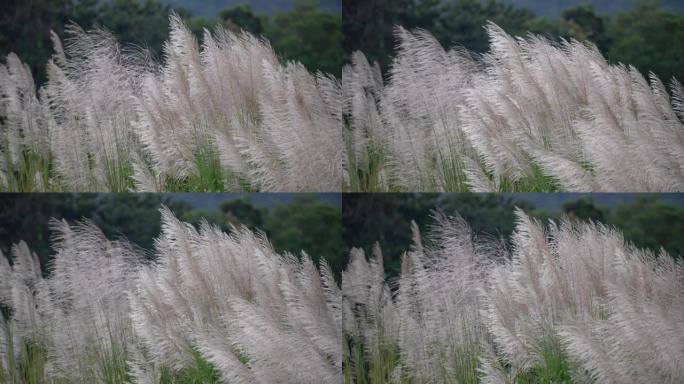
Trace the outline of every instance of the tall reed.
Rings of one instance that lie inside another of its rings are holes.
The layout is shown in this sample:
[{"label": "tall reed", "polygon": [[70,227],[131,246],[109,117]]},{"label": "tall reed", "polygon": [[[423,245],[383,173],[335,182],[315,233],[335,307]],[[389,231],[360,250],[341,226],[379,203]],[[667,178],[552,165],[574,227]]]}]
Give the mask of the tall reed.
[{"label": "tall reed", "polygon": [[205,222],[197,229],[176,219],[165,207],[162,211],[162,232],[155,244],[154,261],[148,261],[144,252],[125,240],[110,241],[90,222],[71,226],[64,222],[54,222],[54,260],[44,271],[25,243],[19,243],[12,250],[11,264],[4,256],[0,257],[0,303],[4,314],[0,335],[0,383],[117,383],[260,383],[267,382],[300,383],[340,382],[342,378],[341,292],[325,259],[318,268],[308,255],[277,254],[263,234],[251,232],[245,228],[233,228],[228,234]]},{"label": "tall reed", "polygon": [[671,80],[671,96],[661,81],[652,73],[647,79],[632,66],[608,64],[595,46],[588,42],[564,41],[558,45],[538,36],[515,39],[491,22],[485,27],[490,39],[490,51],[480,56],[458,47],[447,51],[426,31],[409,32],[397,27],[398,51],[384,83],[377,66],[370,65],[361,52],[354,53],[351,64],[343,70],[343,97],[347,159],[345,165],[344,188],[357,191],[469,191],[480,192],[516,191],[683,191],[684,186],[684,89],[676,79]]},{"label": "tall reed", "polygon": [[65,44],[53,33],[55,53],[47,66],[48,82],[37,91],[29,69],[12,53],[0,68],[0,190],[11,191],[225,191],[338,191],[341,185],[343,148],[340,83],[334,76],[322,73],[312,74],[296,61],[281,64],[267,41],[244,32],[234,33],[218,27],[211,33],[205,30],[201,45],[176,14],[170,16],[170,36],[164,47],[164,56],[161,62],[154,61],[149,51],[122,48],[111,33],[100,29],[86,31],[75,25],[68,26]]},{"label": "tall reed", "polygon": [[414,225],[414,244],[403,257],[401,275],[389,284],[385,281],[380,250],[376,249],[374,258],[367,260],[362,251],[354,250],[342,283],[345,346],[343,367],[346,383],[515,383],[550,382],[602,383],[681,382],[684,378],[684,323],[684,265],[663,251],[656,253],[636,248],[626,242],[617,230],[603,225],[566,219],[544,225],[517,211],[518,221],[510,249],[496,242],[476,238],[462,218],[435,214],[436,222],[426,246]]}]

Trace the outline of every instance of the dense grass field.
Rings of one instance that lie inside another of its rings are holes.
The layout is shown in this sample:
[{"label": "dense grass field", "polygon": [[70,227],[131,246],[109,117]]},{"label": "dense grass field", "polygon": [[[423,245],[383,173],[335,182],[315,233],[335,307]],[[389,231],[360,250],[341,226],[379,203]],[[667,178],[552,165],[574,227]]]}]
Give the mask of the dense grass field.
[{"label": "dense grass field", "polygon": [[405,252],[399,277],[387,280],[379,246],[369,259],[360,249],[353,249],[339,285],[325,259],[317,266],[308,255],[277,254],[262,234],[235,227],[228,233],[205,223],[196,228],[175,218],[169,210],[162,208],[162,231],[150,253],[125,240],[110,241],[93,223],[53,222],[53,259],[43,267],[25,242],[14,245],[10,257],[0,256],[0,382],[13,384],[80,383],[367,383],[614,383],[637,382],[680,383],[684,377],[684,328],[684,264],[664,252],[645,251],[625,242],[620,232],[604,225],[570,219],[542,224],[520,212],[511,247],[494,240],[477,238],[463,219],[436,213],[431,233],[425,237],[413,226],[414,244]]},{"label": "dense grass field", "polygon": [[490,239],[476,239],[464,219],[436,214],[433,232],[425,239],[414,226],[414,244],[404,255],[399,278],[386,281],[381,250],[377,246],[373,257],[369,259],[357,248],[342,279],[345,348],[343,366],[345,383],[592,383],[677,383],[684,380],[684,323],[684,265],[664,252],[657,254],[626,244],[619,232],[606,226],[567,219],[559,223],[540,224],[518,210],[518,223],[510,249]]},{"label": "dense grass field", "polygon": [[91,222],[70,226],[64,222],[54,222],[54,260],[42,269],[36,257],[23,241],[13,247],[10,264],[5,256],[0,255],[0,303],[3,313],[0,329],[0,383],[23,384],[63,383],[153,383],[157,384],[224,383],[332,383],[341,381],[341,292],[325,259],[317,267],[307,255],[277,255],[264,236],[241,227],[227,233],[205,223],[199,230],[176,219],[168,209],[162,209],[162,233],[156,241],[153,256],[125,240],[110,241]]},{"label": "dense grass field", "polygon": [[321,73],[312,74],[297,62],[281,63],[267,41],[246,33],[232,33],[218,26],[213,32],[205,31],[201,45],[177,15],[171,15],[170,32],[162,60],[153,59],[151,52],[139,47],[121,47],[114,36],[104,30],[85,31],[74,25],[68,26],[65,41],[53,34],[54,54],[47,67],[48,81],[37,93],[31,72],[16,55],[10,54],[0,69],[0,191],[38,192],[45,191],[339,191],[342,171],[342,124],[339,112],[340,84],[334,76]]},{"label": "dense grass field", "polygon": [[458,47],[447,51],[428,32],[397,29],[398,53],[385,79],[378,65],[369,63],[361,52],[356,52],[343,72],[346,164],[343,186],[344,191],[509,192],[598,191],[659,192],[684,190],[684,88],[673,78],[667,87],[652,73],[647,80],[636,68],[625,65],[610,65],[594,45],[569,40],[559,45],[538,36],[519,38],[511,37],[495,24],[486,25],[490,40],[490,51],[480,56]]}]

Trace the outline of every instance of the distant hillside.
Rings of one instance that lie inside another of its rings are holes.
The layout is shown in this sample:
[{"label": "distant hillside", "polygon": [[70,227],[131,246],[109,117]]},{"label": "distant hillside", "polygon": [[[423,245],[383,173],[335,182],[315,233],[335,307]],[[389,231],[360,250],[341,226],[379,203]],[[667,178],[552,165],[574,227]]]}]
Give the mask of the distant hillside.
[{"label": "distant hillside", "polygon": [[[162,2],[167,3],[175,7],[182,7],[191,10],[194,14],[212,17],[217,15],[219,11],[224,8],[240,4],[249,4],[255,12],[269,14],[281,10],[290,10],[296,0],[161,0]],[[330,12],[341,13],[342,0],[318,0],[322,8]]]},{"label": "distant hillside", "polygon": [[633,203],[639,196],[651,195],[656,196],[666,203],[679,206],[684,205],[684,195],[673,193],[645,194],[619,193],[504,193],[502,194],[510,197],[514,200],[528,202],[537,209],[543,209],[554,214],[560,212],[563,203],[585,197],[591,198],[597,205],[607,207],[614,207],[618,205]]},{"label": "distant hillside", "polygon": [[[630,9],[637,0],[595,0],[591,1],[583,0],[504,0],[515,5],[525,7],[530,9],[539,15],[553,17],[558,16],[563,9],[586,3],[592,3],[596,9],[602,12],[610,13],[622,10]],[[680,0],[660,0],[663,7],[670,10],[684,13],[684,1]]]},{"label": "distant hillside", "polygon": [[[280,193],[164,193],[165,196],[175,201],[186,201],[195,209],[199,209],[207,211],[213,211],[218,210],[222,202],[238,199],[248,199],[253,205],[270,209],[272,207],[279,204],[286,204],[291,202],[300,194]],[[323,203],[336,207],[341,207],[341,194],[337,193],[313,193],[309,194],[317,198]]]}]

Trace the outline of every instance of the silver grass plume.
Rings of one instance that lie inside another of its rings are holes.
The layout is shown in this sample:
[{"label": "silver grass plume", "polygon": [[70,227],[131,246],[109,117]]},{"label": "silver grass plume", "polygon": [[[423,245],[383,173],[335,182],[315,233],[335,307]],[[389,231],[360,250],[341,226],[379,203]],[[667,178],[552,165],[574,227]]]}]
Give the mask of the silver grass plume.
[{"label": "silver grass plume", "polygon": [[[73,227],[62,221],[53,225],[56,254],[48,282],[50,305],[45,317],[55,329],[51,332],[53,336],[48,342],[48,350],[54,353],[55,370],[72,381],[110,382],[114,380],[125,380],[125,363],[127,359],[127,352],[133,344],[133,331],[127,294],[142,258],[140,254],[127,241],[109,241],[93,223],[84,223]],[[103,369],[98,373],[97,368]]]},{"label": "silver grass plume", "polygon": [[0,304],[11,309],[11,319],[0,327],[0,358],[5,374],[14,375],[6,369],[25,357],[22,346],[32,342],[46,350],[45,379],[78,383],[158,383],[164,371],[175,373],[193,367],[199,357],[211,363],[226,383],[314,383],[341,382],[342,305],[341,292],[327,263],[323,259],[318,269],[304,252],[299,258],[289,254],[277,255],[263,235],[243,228],[233,228],[230,235],[204,222],[199,230],[176,219],[168,209],[162,208],[162,234],[155,242],[157,261],[145,266],[141,252],[125,240],[109,241],[91,222],[70,226],[64,222],[53,222],[55,258],[49,267],[48,278],[43,278],[38,260],[23,242],[12,249],[12,263],[0,254]]},{"label": "silver grass plume", "polygon": [[[159,191],[175,187],[176,182],[211,172],[223,180],[222,187],[229,190],[300,191],[339,191],[343,172],[341,88],[338,80],[326,74],[311,74],[299,63],[281,64],[267,41],[244,32],[236,34],[219,27],[212,33],[205,31],[202,47],[177,15],[170,16],[170,36],[165,45],[163,63],[154,62],[147,51],[130,52],[122,50],[112,34],[103,30],[85,31],[74,25],[67,27],[68,38],[65,46],[54,33],[55,54],[47,65],[48,83],[37,92],[29,71],[14,54],[8,55],[7,64],[0,66],[0,189],[17,190],[125,191],[131,189]],[[43,162],[39,167],[21,162],[26,153],[38,154]],[[13,179],[16,170],[29,170],[31,181]]]},{"label": "silver grass plume", "polygon": [[26,349],[21,348],[28,343],[43,348],[47,351],[45,373],[51,380],[65,380],[76,383],[100,383],[125,380],[125,375],[113,369],[117,364],[120,369],[125,367],[127,345],[131,343],[132,329],[126,292],[131,285],[139,256],[126,242],[112,242],[107,240],[99,229],[88,222],[71,227],[64,222],[55,222],[53,226],[56,255],[49,267],[49,277],[43,279],[38,261],[23,241],[13,248],[13,265],[8,269],[6,264],[1,267],[3,277],[10,276],[10,295],[4,287],[0,300],[11,309],[11,322],[15,339],[12,343],[18,362]]},{"label": "silver grass plume", "polygon": [[494,242],[475,239],[463,220],[438,214],[429,246],[424,245],[414,225],[414,244],[404,257],[401,272],[391,297],[383,276],[380,255],[368,262],[361,251],[353,250],[351,261],[343,276],[344,333],[362,339],[368,366],[372,369],[378,346],[398,348],[399,358],[388,381],[444,383],[481,381],[487,383],[514,383],[555,358],[563,361],[574,382],[638,383],[643,382],[677,383],[684,379],[683,358],[684,265],[663,251],[658,254],[636,248],[625,241],[619,232],[604,225],[567,219],[545,226],[518,210],[518,219],[510,251]]},{"label": "silver grass plume", "polygon": [[138,121],[136,130],[152,161],[151,170],[146,169],[147,164],[137,164],[135,178],[143,188],[163,188],[164,178],[175,179],[199,174],[198,163],[214,160],[230,178],[230,189],[243,189],[240,180],[247,180],[253,189],[272,191],[337,191],[341,176],[341,114],[339,110],[339,83],[326,75],[313,76],[299,64],[281,65],[268,42],[244,32],[237,34],[218,27],[213,34],[205,30],[202,47],[177,15],[171,15],[170,39],[165,46],[165,63],[158,69],[143,76],[141,92],[137,101]]},{"label": "silver grass plume", "polygon": [[436,224],[431,234],[436,247],[427,247],[423,245],[417,226],[413,223],[414,245],[403,257],[401,274],[396,283],[396,289],[392,295],[384,281],[380,251],[376,245],[375,258],[367,262],[362,251],[354,250],[349,266],[343,275],[343,291],[346,334],[360,336],[370,360],[376,358],[382,349],[398,349],[400,360],[392,373],[392,382],[403,382],[408,379],[420,383],[448,383],[477,378],[477,355],[486,342],[484,324],[480,317],[479,290],[482,286],[483,274],[490,261],[486,259],[488,246],[480,244],[473,236],[464,220],[459,217],[448,217],[438,211],[435,215]]},{"label": "silver grass plume", "polygon": [[[681,84],[673,78],[671,96],[661,81],[652,73],[647,81],[633,66],[609,65],[593,45],[570,40],[557,45],[541,37],[513,38],[492,22],[485,27],[492,43],[489,53],[476,57],[459,48],[446,51],[425,31],[408,32],[398,27],[399,52],[392,65],[387,84],[367,97],[358,79],[367,78],[368,68],[361,53],[356,53],[352,65],[345,67],[345,113],[354,133],[347,150],[358,152],[370,140],[383,143],[391,189],[435,191],[450,190],[499,191],[506,185],[520,183],[542,174],[549,177],[564,191],[684,191],[684,133]],[[371,132],[362,126],[372,124],[377,127]],[[365,100],[370,106],[356,106],[359,100]],[[357,170],[347,165],[347,176]]]},{"label": "silver grass plume", "polygon": [[[43,116],[41,105],[36,94],[35,86],[31,72],[27,65],[23,64],[15,54],[11,53],[7,57],[6,64],[0,64],[0,115],[2,123],[0,125],[0,188],[10,188],[11,173],[22,167],[25,153],[29,152],[39,154],[48,152],[49,144],[46,122]],[[38,174],[30,175],[42,182],[42,176]]]},{"label": "silver grass plume", "polygon": [[[381,152],[386,140],[386,135],[377,104],[383,87],[383,81],[379,65],[375,62],[372,66],[361,52],[355,52],[352,56],[350,65],[344,67],[342,75],[342,114],[348,118],[344,130],[344,142],[347,155],[344,165],[345,170],[343,183],[353,188],[353,173],[349,170],[358,169],[371,169],[373,165],[372,153]],[[379,182],[384,190],[388,189],[387,178],[387,172],[384,168],[379,171]]]},{"label": "silver grass plume", "polygon": [[492,270],[485,295],[485,312],[490,332],[503,357],[514,365],[528,367],[539,361],[549,338],[559,340],[563,351],[578,367],[572,371],[576,381],[621,382],[655,382],[674,383],[683,380],[684,372],[678,362],[682,355],[681,321],[684,292],[684,269],[680,263],[664,252],[657,255],[626,244],[621,235],[613,229],[597,224],[565,221],[559,225],[549,224],[548,231],[519,211],[511,261]]},{"label": "silver grass plume", "polygon": [[67,28],[68,38],[64,49],[57,36],[53,34],[56,54],[48,64],[48,83],[41,91],[41,99],[48,124],[51,153],[54,157],[56,172],[70,190],[127,191],[127,181],[130,177],[130,163],[137,144],[132,128],[135,118],[135,99],[132,85],[137,69],[128,63],[113,35],[103,30],[85,31],[73,25]]},{"label": "silver grass plume", "polygon": [[12,246],[10,257],[12,264],[0,251],[0,306],[4,312],[11,312],[11,318],[5,319],[6,313],[0,314],[0,381],[4,383],[18,380],[19,365],[25,352],[24,346],[33,343],[42,343],[46,337],[43,320],[38,305],[42,302],[41,295],[45,290],[45,283],[41,275],[40,265],[36,254],[31,252],[25,242],[21,242]]},{"label": "silver grass plume", "polygon": [[398,27],[399,51],[390,71],[391,81],[387,86],[380,103],[383,119],[389,127],[390,154],[390,165],[399,181],[399,185],[405,185],[408,190],[457,190],[463,183],[464,162],[475,155],[460,129],[460,111],[456,107],[464,101],[464,91],[469,86],[476,64],[465,50],[445,51],[427,31],[418,30],[414,34]]},{"label": "silver grass plume", "polygon": [[343,331],[353,344],[345,346],[346,363],[351,365],[362,363],[357,361],[352,362],[358,353],[356,349],[361,345],[364,354],[368,355],[370,361],[382,361],[384,355],[391,353],[397,348],[398,338],[398,326],[397,311],[389,287],[385,281],[385,276],[382,261],[382,253],[377,243],[374,247],[374,257],[368,262],[362,249],[352,249],[348,266],[342,275],[342,295]]},{"label": "silver grass plume", "polygon": [[162,233],[156,244],[158,262],[141,271],[136,288],[130,296],[133,309],[132,314],[137,334],[144,342],[149,365],[179,370],[192,364],[193,353],[198,352],[218,369],[225,382],[248,383],[270,382],[305,383],[335,382],[341,380],[341,307],[339,290],[325,261],[318,270],[306,254],[302,254],[300,262],[294,255],[277,255],[263,236],[237,227],[229,235],[206,223],[198,230],[177,220],[169,210],[162,209]]}]

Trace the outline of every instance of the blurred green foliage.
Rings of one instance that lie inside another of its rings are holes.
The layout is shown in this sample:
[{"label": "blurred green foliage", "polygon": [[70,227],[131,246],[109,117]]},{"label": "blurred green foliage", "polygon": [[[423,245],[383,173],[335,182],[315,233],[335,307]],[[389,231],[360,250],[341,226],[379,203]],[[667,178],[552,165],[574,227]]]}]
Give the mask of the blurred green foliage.
[{"label": "blurred green foliage", "polygon": [[633,11],[620,13],[608,23],[609,27],[606,32],[606,38],[612,41],[606,53],[612,62],[618,61],[634,65],[643,72],[651,71],[658,75],[665,83],[675,76],[680,82],[684,80],[684,16],[670,13],[659,7],[657,1],[641,0]]},{"label": "blurred green foliage", "polygon": [[295,60],[301,62],[310,70],[314,71],[318,70],[341,77],[342,61],[343,54],[341,45],[342,33],[342,19],[340,14],[333,14],[322,11],[315,2],[297,1],[293,10],[288,12],[277,12],[265,23],[266,27],[264,33],[265,37],[269,40],[276,53],[286,60]]},{"label": "blurred green foliage", "polygon": [[66,24],[73,22],[87,30],[96,27],[103,27],[112,32],[127,49],[147,49],[159,60],[163,55],[163,45],[168,36],[168,21],[170,13],[174,10],[185,20],[189,28],[201,39],[205,28],[210,30],[217,24],[222,24],[233,30],[243,29],[268,38],[277,54],[284,60],[296,60],[302,62],[311,71],[319,70],[340,76],[342,63],[341,35],[341,15],[322,10],[315,0],[296,0],[291,10],[267,14],[262,14],[246,5],[239,5],[224,9],[214,17],[196,16],[184,8],[172,8],[167,3],[156,0],[33,0],[29,1],[7,0],[0,9],[0,61],[4,61],[7,54],[14,52],[30,67],[37,83],[42,84],[46,81],[45,67],[53,52],[49,31],[54,30],[61,38],[65,38],[64,31]]},{"label": "blurred green foliage", "polygon": [[511,35],[525,36],[530,32],[558,41],[562,38],[593,41],[611,63],[621,63],[633,65],[645,74],[653,70],[664,82],[669,82],[673,76],[682,81],[684,76],[684,16],[661,8],[659,0],[637,0],[633,8],[609,14],[598,13],[592,5],[583,4],[565,9],[558,18],[538,17],[530,10],[516,6],[502,0],[348,0],[343,9],[343,44],[346,63],[353,51],[362,50],[371,61],[377,61],[385,71],[390,66],[396,43],[392,33],[395,25],[401,25],[408,29],[421,28],[431,32],[444,47],[458,45],[478,53],[487,52],[489,44],[483,27],[487,20],[495,22]]},{"label": "blurred green foliage", "polygon": [[34,76],[39,73],[38,68],[43,68],[52,51],[52,47],[49,32],[52,29],[59,33],[72,15],[76,16],[76,11],[71,0],[37,0],[33,1],[13,0],[6,0],[0,8],[0,56],[4,62],[5,56],[11,52],[19,53],[23,61],[29,64],[33,71]]},{"label": "blurred green foliage", "polygon": [[253,11],[250,5],[242,4],[237,6],[226,8],[220,12],[219,16],[225,26],[229,29],[233,31],[245,30],[257,35],[263,34],[263,23],[262,18],[256,15]]},{"label": "blurred green foliage", "polygon": [[[254,8],[259,10],[264,13],[271,14],[277,11],[288,10],[293,7],[294,0],[163,0],[167,3],[192,10],[194,14],[208,16],[216,13],[227,6],[231,6],[235,5],[248,3]],[[316,2],[323,9],[330,12],[340,12],[342,4],[342,0],[317,0]]]},{"label": "blurred green foliage", "polygon": [[85,219],[90,220],[100,227],[105,235],[111,239],[125,237],[145,251],[151,258],[154,242],[160,231],[160,205],[165,204],[182,220],[198,226],[203,219],[229,232],[232,225],[244,225],[253,230],[261,230],[267,235],[276,251],[299,255],[303,249],[317,262],[322,256],[326,258],[337,276],[346,264],[347,255],[342,252],[343,244],[340,236],[341,226],[341,213],[339,208],[324,202],[313,195],[298,195],[292,202],[280,203],[268,207],[256,206],[245,199],[229,200],[221,204],[220,209],[210,212],[195,209],[186,201],[171,200],[167,197],[157,194],[3,194],[0,198],[0,250],[8,257],[12,245],[23,239],[38,256],[43,265],[51,259],[49,219],[55,218],[74,223]]},{"label": "blurred green foliage", "polygon": [[388,274],[393,275],[399,270],[401,255],[411,244],[410,221],[415,221],[425,237],[433,224],[432,213],[436,208],[449,215],[459,214],[470,224],[477,237],[507,242],[515,227],[514,208],[518,207],[541,220],[558,219],[562,214],[571,219],[592,220],[614,226],[622,231],[626,240],[636,245],[657,251],[661,246],[675,257],[684,257],[684,206],[665,202],[656,195],[638,195],[632,202],[603,206],[588,197],[568,200],[557,213],[536,209],[533,204],[502,194],[399,194],[346,194],[341,209],[322,201],[313,195],[298,195],[293,201],[258,207],[246,199],[227,200],[215,211],[196,210],[186,201],[172,200],[159,194],[5,194],[0,197],[0,251],[8,255],[12,244],[24,239],[45,264],[51,258],[49,218],[66,219],[70,224],[87,218],[97,224],[109,239],[125,237],[147,252],[148,257],[152,257],[153,242],[160,230],[159,206],[166,204],[180,219],[198,225],[203,219],[229,232],[233,224],[264,231],[277,251],[298,254],[304,249],[314,260],[325,257],[337,275],[345,267],[351,247],[363,247],[369,255],[375,241],[381,245]]},{"label": "blurred green foliage", "polygon": [[153,239],[160,231],[160,221],[159,206],[163,203],[182,215],[190,209],[185,203],[172,202],[154,194],[3,194],[0,198],[0,251],[8,255],[12,245],[23,239],[39,257],[43,264],[48,261],[52,252],[50,248],[50,238],[51,234],[49,222],[51,218],[62,219],[72,223],[87,219],[97,224],[108,238],[115,239],[123,236],[144,249],[152,249]]},{"label": "blurred green foliage", "polygon": [[342,20],[341,15],[327,12],[320,8],[317,1],[311,0],[295,0],[293,9],[289,11],[278,11],[269,16],[257,12],[248,5],[238,5],[224,9],[219,15],[221,23],[229,29],[235,31],[244,30],[256,35],[262,35],[269,40],[275,52],[285,61],[299,61],[312,71],[318,70],[341,77],[342,59],[343,53],[341,44],[342,34]]},{"label": "blurred green foliage", "polygon": [[507,245],[515,228],[515,207],[519,207],[529,214],[543,221],[551,219],[558,221],[562,215],[571,219],[591,220],[607,224],[621,230],[626,240],[637,246],[657,251],[662,247],[675,257],[684,258],[684,206],[665,202],[656,195],[637,195],[633,202],[606,206],[597,205],[591,198],[583,197],[565,202],[557,213],[538,209],[528,201],[518,200],[508,195],[498,194],[423,194],[349,194],[343,199],[342,236],[346,253],[353,247],[361,247],[369,256],[375,241],[379,243],[383,252],[387,276],[396,276],[400,268],[401,255],[412,245],[410,222],[414,220],[420,229],[424,241],[429,241],[430,226],[434,224],[432,213],[437,209],[449,215],[459,214],[468,222],[477,238],[499,241]]},{"label": "blurred green foliage", "polygon": [[434,224],[433,215],[437,209],[448,215],[459,214],[466,220],[477,235],[491,239],[507,239],[514,230],[515,222],[514,210],[516,205],[531,212],[532,207],[524,201],[518,202],[502,194],[480,194],[462,193],[446,194],[424,193],[407,194],[393,193],[385,194],[376,193],[372,194],[353,194],[345,195],[342,211],[343,223],[342,236],[347,254],[352,247],[364,248],[366,255],[371,255],[372,246],[377,241],[382,249],[386,272],[393,276],[400,268],[402,254],[407,251],[412,243],[412,234],[410,228],[411,220],[417,224],[425,241],[429,240],[425,235],[429,233],[430,226]]},{"label": "blurred green foliage", "polygon": [[[45,66],[54,51],[50,39],[50,30],[54,31],[64,40],[64,29],[70,23],[74,23],[86,29],[103,26],[115,34],[122,43],[148,47],[154,54],[160,54],[163,43],[168,33],[168,17],[172,9],[156,0],[117,0],[109,1],[87,0],[38,0],[26,1],[10,0],[9,4],[5,3],[0,12],[0,56],[3,60],[8,53],[14,52],[31,68],[37,83],[46,81]],[[181,10],[180,14],[189,17],[189,13]]]},{"label": "blurred green foliage", "polygon": [[626,240],[639,247],[646,248],[658,251],[661,247],[675,257],[684,258],[684,207],[664,202],[655,195],[639,195],[633,203],[618,205],[612,208],[596,205],[591,199],[583,198],[577,201],[564,204],[563,211],[566,215],[605,223],[614,226],[622,231]]},{"label": "blurred green foliage", "polygon": [[298,256],[303,249],[316,263],[322,256],[326,259],[337,276],[346,265],[347,254],[343,252],[343,245],[340,233],[342,225],[340,208],[324,202],[319,199],[314,195],[298,194],[292,202],[276,204],[269,209],[252,205],[248,200],[242,199],[233,200],[222,203],[219,212],[191,211],[180,216],[185,220],[194,224],[199,224],[200,220],[204,219],[219,226],[226,231],[231,230],[231,226],[238,225],[243,225],[251,229],[256,229],[264,232],[275,249],[279,252],[287,251]]},{"label": "blurred green foliage", "polygon": [[[551,1],[547,0],[506,0],[516,5],[529,8],[541,15],[551,16],[560,14],[562,10],[576,6],[585,3],[591,3],[600,10],[606,12],[614,12],[631,8],[634,4],[636,0],[555,0]],[[665,8],[678,11],[684,11],[684,3],[680,0],[661,0],[661,3]]]}]

